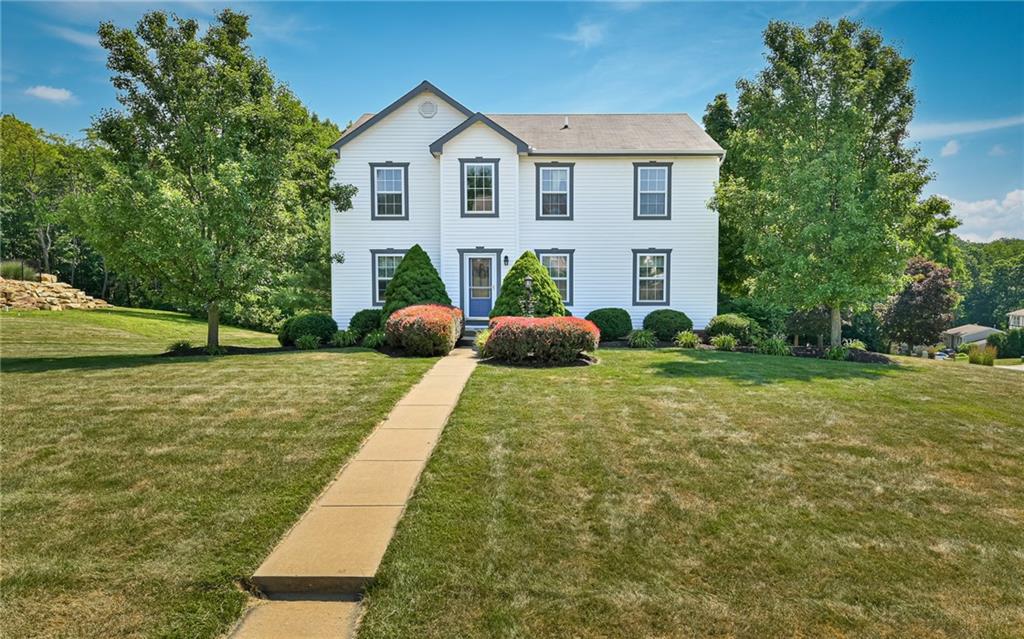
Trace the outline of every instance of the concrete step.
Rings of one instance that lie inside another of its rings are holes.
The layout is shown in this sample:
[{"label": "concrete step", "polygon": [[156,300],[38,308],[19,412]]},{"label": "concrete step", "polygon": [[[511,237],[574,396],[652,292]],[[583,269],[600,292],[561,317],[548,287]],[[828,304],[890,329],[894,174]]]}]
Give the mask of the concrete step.
[{"label": "concrete step", "polygon": [[314,599],[262,601],[248,611],[232,636],[236,639],[334,639],[352,636],[358,616],[359,602],[353,599],[318,597]]}]

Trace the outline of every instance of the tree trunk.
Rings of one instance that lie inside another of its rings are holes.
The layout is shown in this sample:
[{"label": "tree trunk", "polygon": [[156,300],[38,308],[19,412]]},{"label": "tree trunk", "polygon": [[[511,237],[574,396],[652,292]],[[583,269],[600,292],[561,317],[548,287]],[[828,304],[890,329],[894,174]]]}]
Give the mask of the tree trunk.
[{"label": "tree trunk", "polygon": [[831,309],[831,326],[830,345],[833,347],[841,345],[842,338],[841,331],[842,326],[841,317],[841,312],[839,306],[833,306]]},{"label": "tree trunk", "polygon": [[215,349],[219,347],[219,302],[210,302],[207,307],[208,315],[208,326],[207,349]]},{"label": "tree trunk", "polygon": [[799,340],[799,334],[794,334],[793,339],[793,346],[797,347],[800,345]]}]

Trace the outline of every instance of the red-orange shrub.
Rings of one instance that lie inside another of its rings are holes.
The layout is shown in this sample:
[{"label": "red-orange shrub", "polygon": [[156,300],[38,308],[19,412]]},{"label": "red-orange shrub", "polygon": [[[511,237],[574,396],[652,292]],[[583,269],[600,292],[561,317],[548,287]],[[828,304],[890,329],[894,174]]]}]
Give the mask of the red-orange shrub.
[{"label": "red-orange shrub", "polygon": [[491,332],[484,349],[484,356],[515,363],[531,360],[543,364],[561,364],[575,362],[582,353],[597,350],[600,332],[594,323],[581,318],[571,317],[554,317],[534,318],[505,316],[492,319],[490,323]]},{"label": "red-orange shrub", "polygon": [[388,318],[385,328],[386,337],[389,345],[403,350],[410,354],[424,356],[445,354],[452,350],[461,335],[463,327],[463,315],[461,309],[439,305],[412,305],[396,311]]}]

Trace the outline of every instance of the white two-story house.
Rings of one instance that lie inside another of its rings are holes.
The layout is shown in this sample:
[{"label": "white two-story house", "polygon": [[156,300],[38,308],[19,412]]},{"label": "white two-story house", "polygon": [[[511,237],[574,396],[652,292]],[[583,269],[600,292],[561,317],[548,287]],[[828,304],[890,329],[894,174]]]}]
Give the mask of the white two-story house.
[{"label": "white two-story house", "polygon": [[507,268],[527,249],[535,252],[554,278],[572,315],[582,317],[597,307],[626,308],[637,327],[652,309],[671,308],[685,312],[700,329],[716,314],[718,215],[708,208],[724,151],[686,114],[486,114],[474,112],[426,81],[377,113],[362,115],[333,146],[339,153],[333,179],[359,188],[351,210],[331,213],[331,253],[344,253],[344,261],[332,265],[332,316],[344,327],[356,310],[383,305],[386,287],[405,251],[417,243],[428,253],[455,304],[463,309],[469,325],[486,323]]}]

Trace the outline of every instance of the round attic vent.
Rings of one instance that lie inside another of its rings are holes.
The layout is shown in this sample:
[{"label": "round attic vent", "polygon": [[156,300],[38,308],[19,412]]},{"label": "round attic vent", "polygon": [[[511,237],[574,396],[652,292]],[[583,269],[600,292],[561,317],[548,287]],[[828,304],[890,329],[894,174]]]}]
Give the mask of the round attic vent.
[{"label": "round attic vent", "polygon": [[418,111],[422,117],[427,118],[432,118],[437,112],[437,106],[433,101],[427,100],[420,104]]}]

